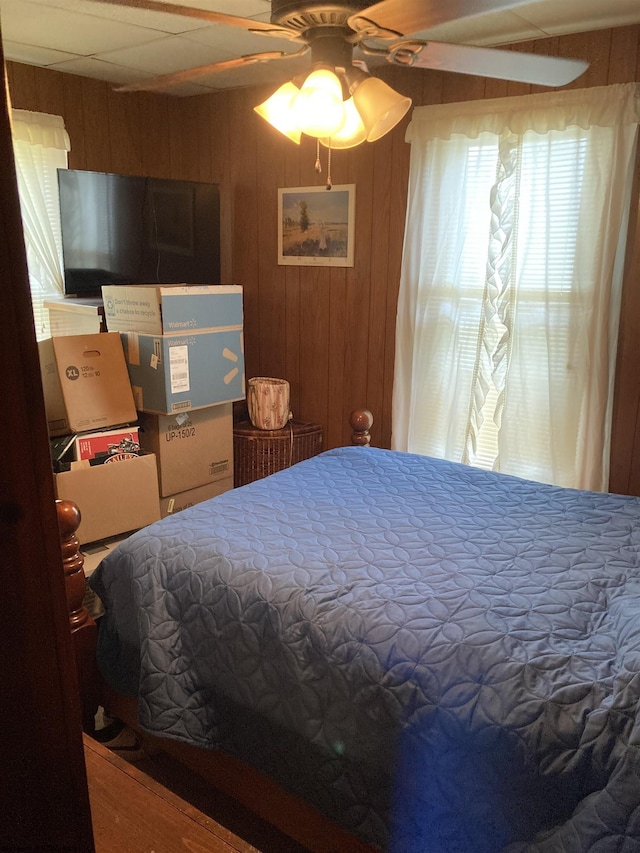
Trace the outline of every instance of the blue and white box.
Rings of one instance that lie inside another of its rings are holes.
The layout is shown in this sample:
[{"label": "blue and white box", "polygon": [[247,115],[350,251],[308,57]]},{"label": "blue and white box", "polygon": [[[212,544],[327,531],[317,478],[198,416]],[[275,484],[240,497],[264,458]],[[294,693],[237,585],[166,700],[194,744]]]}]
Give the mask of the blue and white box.
[{"label": "blue and white box", "polygon": [[151,335],[134,332],[121,333],[129,377],[137,410],[157,414],[170,414],[245,399],[245,374],[243,328],[202,331],[179,335]]},{"label": "blue and white box", "polygon": [[232,285],[167,284],[163,285],[135,284],[131,285],[110,285],[102,287],[105,320],[108,331],[131,332],[153,335],[181,334],[206,330],[238,328],[243,326],[242,285]]}]

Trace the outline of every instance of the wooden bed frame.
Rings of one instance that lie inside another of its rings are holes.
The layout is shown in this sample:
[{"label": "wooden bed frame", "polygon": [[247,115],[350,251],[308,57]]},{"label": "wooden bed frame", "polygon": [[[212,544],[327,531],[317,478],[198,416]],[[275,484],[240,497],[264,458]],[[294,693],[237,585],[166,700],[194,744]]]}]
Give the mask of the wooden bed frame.
[{"label": "wooden bed frame", "polygon": [[[97,625],[84,606],[86,580],[76,532],[81,518],[79,509],[72,501],[56,502],[60,532],[68,609],[81,693],[83,728],[89,735],[95,732],[95,715],[101,705],[110,717],[117,718],[136,731],[149,749],[163,751],[194,772],[217,791],[232,799],[313,853],[374,853],[373,848],[336,825],[311,806],[286,791],[278,784],[246,764],[223,753],[187,745],[171,739],[153,736],[141,731],[137,719],[137,701],[118,694],[101,678],[96,662]],[[350,414],[351,445],[368,446],[373,418],[367,409],[358,409]]]}]

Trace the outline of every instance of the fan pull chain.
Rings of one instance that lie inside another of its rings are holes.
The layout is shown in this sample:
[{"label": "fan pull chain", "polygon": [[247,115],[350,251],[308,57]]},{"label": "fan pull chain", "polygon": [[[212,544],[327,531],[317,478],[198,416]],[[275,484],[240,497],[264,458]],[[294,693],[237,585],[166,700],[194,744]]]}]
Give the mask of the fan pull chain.
[{"label": "fan pull chain", "polygon": [[[328,149],[327,172],[327,180],[325,190],[332,190],[331,167],[331,150],[330,139],[329,141]],[[315,167],[316,173],[320,174],[322,171],[320,156],[320,140],[317,138],[317,145]]]}]

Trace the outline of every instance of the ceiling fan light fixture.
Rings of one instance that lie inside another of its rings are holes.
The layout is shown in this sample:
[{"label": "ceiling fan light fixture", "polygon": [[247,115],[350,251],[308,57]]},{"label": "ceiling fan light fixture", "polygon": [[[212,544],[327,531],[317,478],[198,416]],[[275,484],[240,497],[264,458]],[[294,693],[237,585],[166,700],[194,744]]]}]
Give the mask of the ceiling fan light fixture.
[{"label": "ceiling fan light fixture", "polygon": [[293,82],[289,81],[281,86],[264,102],[254,107],[254,111],[263,118],[275,128],[297,144],[301,142],[301,132],[296,123],[292,110],[292,103],[295,97],[299,94],[300,90]]},{"label": "ceiling fan light fixture", "polygon": [[354,147],[366,141],[367,132],[360,115],[356,108],[352,97],[344,102],[346,117],[345,122],[340,131],[332,136],[320,139],[320,142],[326,147],[336,149],[346,149]]},{"label": "ceiling fan light fixture", "polygon": [[367,76],[364,80],[356,83],[352,88],[354,103],[361,117],[367,132],[367,141],[372,142],[378,140],[393,128],[404,117],[411,105],[411,99],[398,93],[381,79]]},{"label": "ceiling fan light fixture", "polygon": [[296,124],[300,131],[312,137],[321,138],[333,136],[340,131],[345,122],[346,115],[342,97],[342,85],[334,72],[326,68],[316,68],[306,79],[291,105],[291,111]]}]

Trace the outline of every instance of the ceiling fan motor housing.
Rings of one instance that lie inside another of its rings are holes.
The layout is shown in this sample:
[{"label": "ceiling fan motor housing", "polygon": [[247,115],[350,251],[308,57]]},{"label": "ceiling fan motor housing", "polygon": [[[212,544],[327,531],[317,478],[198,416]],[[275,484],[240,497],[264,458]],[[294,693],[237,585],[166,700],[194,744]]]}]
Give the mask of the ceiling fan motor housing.
[{"label": "ceiling fan motor housing", "polygon": [[278,0],[272,0],[271,22],[280,26],[288,27],[303,34],[314,27],[345,27],[350,16],[359,12],[372,3],[365,0],[349,0],[343,3],[323,3],[316,0]]}]

